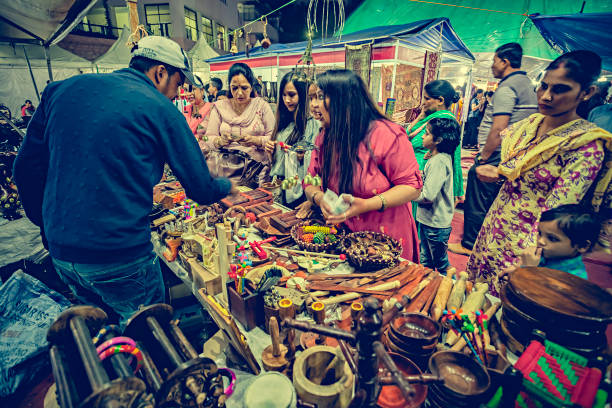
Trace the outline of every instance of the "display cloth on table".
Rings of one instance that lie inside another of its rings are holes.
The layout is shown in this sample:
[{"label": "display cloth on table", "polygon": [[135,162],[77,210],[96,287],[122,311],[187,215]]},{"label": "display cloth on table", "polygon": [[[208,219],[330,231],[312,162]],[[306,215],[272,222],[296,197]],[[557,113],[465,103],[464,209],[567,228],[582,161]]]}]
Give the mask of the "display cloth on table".
[{"label": "display cloth on table", "polygon": [[0,267],[25,259],[35,256],[45,251],[40,234],[40,228],[29,221],[27,217],[11,221],[4,219],[0,219],[0,255]]}]

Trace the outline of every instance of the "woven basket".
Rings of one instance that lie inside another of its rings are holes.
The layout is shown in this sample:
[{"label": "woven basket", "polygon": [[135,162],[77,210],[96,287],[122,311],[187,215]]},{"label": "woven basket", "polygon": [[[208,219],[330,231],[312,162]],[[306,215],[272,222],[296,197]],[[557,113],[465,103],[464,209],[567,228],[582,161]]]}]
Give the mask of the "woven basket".
[{"label": "woven basket", "polygon": [[[346,256],[350,263],[358,269],[364,271],[376,270],[392,266],[399,262],[399,259],[402,252],[402,247],[398,241],[391,237],[382,233],[370,231],[361,231],[348,234],[344,237],[343,241],[339,247]],[[364,253],[363,249],[368,247],[376,243],[380,243],[390,246],[389,251],[385,251],[386,256]]]},{"label": "woven basket", "polygon": [[326,225],[323,221],[312,219],[294,225],[291,230],[291,236],[298,245],[301,248],[307,251],[318,252],[330,251],[337,247],[340,242],[342,242],[345,234],[344,230],[340,226],[335,226],[338,232],[336,235],[336,241],[328,243],[319,244],[315,243],[307,242],[302,239],[303,231],[302,227],[318,224],[319,225]]}]

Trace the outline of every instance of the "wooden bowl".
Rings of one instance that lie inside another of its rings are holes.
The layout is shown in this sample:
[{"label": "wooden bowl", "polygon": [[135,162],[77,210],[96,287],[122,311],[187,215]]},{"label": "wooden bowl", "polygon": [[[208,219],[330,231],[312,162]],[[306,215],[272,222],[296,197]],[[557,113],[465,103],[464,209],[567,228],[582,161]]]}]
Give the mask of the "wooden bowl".
[{"label": "wooden bowl", "polygon": [[291,229],[291,236],[300,248],[312,252],[321,252],[330,251],[337,247],[342,241],[345,235],[344,230],[338,226],[334,227],[337,229],[336,240],[332,242],[320,244],[305,241],[302,239],[303,231],[303,227],[314,225],[325,226],[325,222],[320,220],[312,219],[310,220],[306,220],[293,226]]},{"label": "wooden bowl", "polygon": [[588,281],[568,273],[551,269],[539,267],[530,267],[526,268],[518,268],[511,276],[509,284],[512,293],[516,298],[513,304],[521,310],[530,310],[529,315],[540,321],[550,321],[555,318],[560,318],[567,324],[595,324],[604,325],[612,322],[612,295],[600,287]]},{"label": "wooden bowl", "polygon": [[[427,386],[423,384],[412,384],[415,390],[415,394],[412,400],[408,404],[404,399],[400,390],[397,386],[389,385],[383,386],[380,392],[377,402],[378,406],[382,408],[416,408],[421,406],[427,396]],[[420,375],[421,371],[416,364],[409,359],[399,354],[393,353],[388,353],[400,371],[401,372],[406,375]],[[384,371],[382,364],[379,368],[379,374]]]},{"label": "wooden bowl", "polygon": [[[352,232],[346,235],[343,241],[339,246],[351,264],[362,271],[377,270],[393,266],[398,263],[402,251],[402,247],[398,241],[388,235],[378,232],[368,231]],[[388,247],[381,250],[381,246]]]},{"label": "wooden bowl", "polygon": [[433,354],[428,362],[429,370],[432,374],[440,376],[444,379],[444,384],[439,386],[440,391],[447,396],[461,399],[468,397],[476,397],[480,396],[486,392],[490,385],[490,378],[486,368],[476,362],[476,361],[462,353],[453,351],[440,351]]},{"label": "wooden bowl", "polygon": [[390,326],[390,330],[394,336],[401,340],[404,345],[412,349],[431,346],[436,344],[441,332],[441,327],[439,323],[434,321],[428,317],[418,313],[402,313],[391,321]]},{"label": "wooden bowl", "polygon": [[[500,292],[500,297],[502,301],[502,314],[508,324],[508,329],[514,333],[523,334],[529,337],[534,328],[546,333],[548,339],[561,345],[568,347],[591,348],[602,348],[606,343],[605,326],[601,327],[600,325],[592,324],[590,328],[578,327],[566,328],[566,326],[557,321],[539,321],[532,317],[527,313],[515,307],[508,299],[508,290],[506,284]],[[517,327],[515,331],[512,326]]]}]

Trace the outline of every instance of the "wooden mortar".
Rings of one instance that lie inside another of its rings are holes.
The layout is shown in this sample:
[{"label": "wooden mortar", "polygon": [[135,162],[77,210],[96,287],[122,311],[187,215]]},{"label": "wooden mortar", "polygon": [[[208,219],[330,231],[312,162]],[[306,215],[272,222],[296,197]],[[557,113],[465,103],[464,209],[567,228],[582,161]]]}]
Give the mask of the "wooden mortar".
[{"label": "wooden mortar", "polygon": [[[352,399],[354,376],[346,362],[342,357],[336,357],[340,354],[334,348],[327,346],[316,346],[306,350],[296,357],[293,368],[293,382],[299,397],[302,401],[314,404],[319,408],[343,408],[348,407]],[[311,380],[319,381],[322,375],[326,376],[322,379],[323,385],[317,384]],[[337,362],[341,358],[341,364]]]}]

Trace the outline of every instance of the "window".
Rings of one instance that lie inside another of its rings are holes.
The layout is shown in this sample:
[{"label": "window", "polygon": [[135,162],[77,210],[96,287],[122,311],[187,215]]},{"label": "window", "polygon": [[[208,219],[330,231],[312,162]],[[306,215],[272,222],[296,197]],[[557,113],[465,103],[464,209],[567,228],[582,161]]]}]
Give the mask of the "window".
[{"label": "window", "polygon": [[245,4],[241,3],[239,4],[238,5],[238,10],[240,15],[244,21],[251,21],[256,19],[257,17],[255,7],[253,4]]},{"label": "window", "polygon": [[225,28],[222,24],[217,24],[217,48],[224,50],[228,50],[226,42],[226,35]]},{"label": "window", "polygon": [[145,5],[146,24],[153,35],[157,35],[169,37],[171,36],[171,26],[169,8],[169,4],[159,4],[155,5]]},{"label": "window", "polygon": [[185,7],[185,18],[186,38],[191,39],[189,40],[197,41],[199,37],[199,33],[197,21],[196,12],[193,11]]},{"label": "window", "polygon": [[130,26],[129,19],[129,12],[128,7],[114,7],[114,10],[116,18],[116,23],[117,27],[121,28],[124,26]]},{"label": "window", "polygon": [[211,20],[204,16],[202,16],[202,34],[205,39],[210,44],[213,40],[213,29],[212,20]]}]

